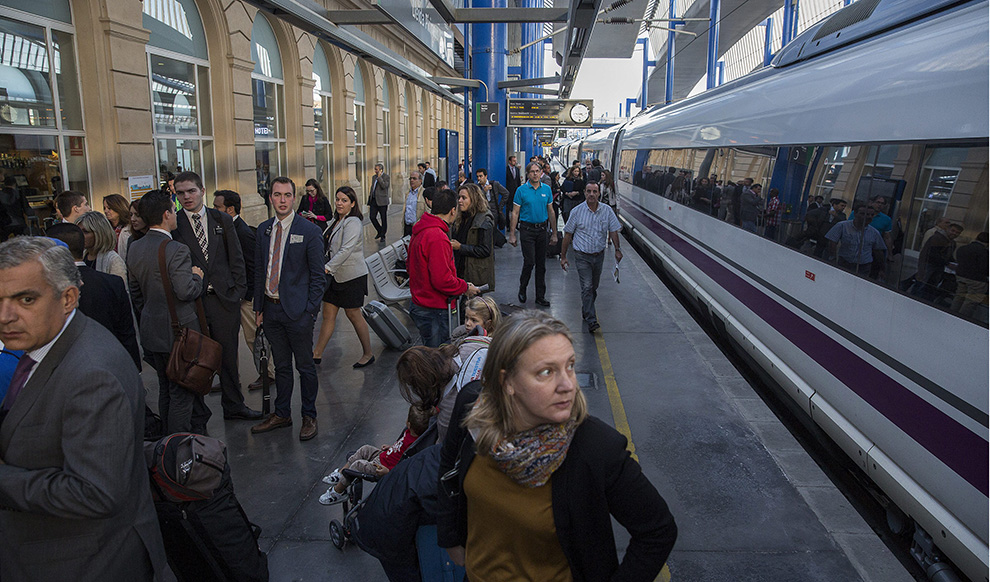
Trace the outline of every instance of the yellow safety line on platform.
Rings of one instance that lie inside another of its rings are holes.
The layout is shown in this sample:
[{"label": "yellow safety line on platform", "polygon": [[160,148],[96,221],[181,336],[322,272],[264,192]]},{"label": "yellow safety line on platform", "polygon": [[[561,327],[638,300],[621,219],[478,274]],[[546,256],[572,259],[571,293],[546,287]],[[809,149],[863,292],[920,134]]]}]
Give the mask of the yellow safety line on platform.
[{"label": "yellow safety line on platform", "polygon": [[594,334],[603,372],[612,411],[615,428],[627,438],[628,443],[627,448],[634,459],[638,461],[630,429],[615,377],[603,334],[599,332]]},{"label": "yellow safety line on platform", "polygon": [[[605,342],[603,334],[599,332],[595,334],[595,340],[600,359],[612,411],[615,428],[627,438],[627,446],[632,458],[639,462],[636,454],[630,428],[618,388],[610,358]],[[664,564],[663,568],[653,582],[671,582],[671,576],[668,565]]]}]

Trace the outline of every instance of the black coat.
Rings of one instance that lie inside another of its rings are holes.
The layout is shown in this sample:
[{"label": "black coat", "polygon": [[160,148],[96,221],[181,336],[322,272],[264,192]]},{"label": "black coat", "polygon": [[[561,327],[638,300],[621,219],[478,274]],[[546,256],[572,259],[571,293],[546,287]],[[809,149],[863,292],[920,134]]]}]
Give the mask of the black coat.
[{"label": "black coat", "polygon": [[[578,428],[563,463],[552,475],[552,507],[557,536],[569,564],[574,582],[596,582],[608,580],[627,582],[652,582],[660,572],[675,542],[677,529],[667,505],[626,449],[626,438],[597,418],[589,416]],[[460,421],[476,400],[481,384],[477,381],[465,385],[458,396],[441,453],[439,475],[444,475],[459,462],[455,489],[463,493],[463,482],[475,454],[473,439]],[[439,512],[437,518],[439,546],[448,548],[465,545],[467,537],[467,502],[464,493],[451,497],[444,491],[450,487],[440,482],[438,486]],[[632,535],[621,564],[618,559],[611,521],[612,515]]]},{"label": "black coat", "polygon": [[132,313],[131,303],[122,279],[117,276],[100,272],[86,265],[77,265],[83,283],[78,302],[78,307],[81,312],[99,323],[113,334],[128,352],[138,369],[142,367]]},{"label": "black coat", "polygon": [[254,290],[253,286],[254,282],[255,249],[256,243],[256,229],[247,224],[243,219],[238,218],[234,220],[234,225],[241,248],[245,266],[246,280],[247,284],[243,299],[249,301],[253,301]]},{"label": "black coat", "polygon": [[174,240],[184,243],[190,250],[193,265],[201,268],[204,272],[204,285],[201,293],[204,297],[211,287],[227,310],[239,310],[240,301],[245,295],[247,284],[245,273],[245,263],[238,238],[234,236],[234,228],[231,217],[212,208],[206,208],[207,224],[205,224],[209,255],[208,262],[204,256],[186,212],[181,210],[177,212],[177,228],[171,233]]}]

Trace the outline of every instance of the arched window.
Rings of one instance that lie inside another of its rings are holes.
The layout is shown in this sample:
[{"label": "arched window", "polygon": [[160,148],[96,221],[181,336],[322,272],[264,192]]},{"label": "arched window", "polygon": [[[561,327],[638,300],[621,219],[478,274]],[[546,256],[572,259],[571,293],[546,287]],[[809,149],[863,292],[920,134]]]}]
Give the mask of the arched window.
[{"label": "arched window", "polygon": [[391,128],[389,84],[387,78],[383,78],[383,94],[382,115],[383,129],[382,138],[383,158],[384,172],[389,172],[392,160],[391,151]]},{"label": "arched window", "polygon": [[[90,195],[81,102],[74,45],[74,31],[68,0],[31,1],[25,0],[5,0],[0,7],[0,182],[23,195],[39,220],[49,217],[49,201],[62,190],[74,189]],[[18,220],[17,232],[23,232]],[[4,236],[13,231],[4,229]]]},{"label": "arched window", "polygon": [[332,102],[331,84],[328,59],[322,46],[316,45],[313,62],[313,79],[315,83],[313,91],[313,101],[316,159],[316,177],[325,192],[330,196],[336,187],[335,183],[333,143]]},{"label": "arched window", "polygon": [[208,55],[204,28],[194,0],[144,0],[142,23],[151,33],[147,46],[147,55],[151,88],[154,140],[157,160],[156,169],[160,183],[164,181],[166,172],[194,171],[203,178],[206,191],[212,193],[216,188],[216,176],[213,147]]},{"label": "arched window", "polygon": [[284,98],[284,86],[281,59],[277,41],[271,26],[262,12],[257,12],[252,29],[251,50],[255,66],[252,76],[253,116],[255,144],[257,188],[267,205],[272,179],[284,174],[286,168]]},{"label": "arched window", "polygon": [[356,64],[354,71],[354,89],[355,93],[354,104],[355,154],[357,179],[360,184],[360,192],[364,193],[364,185],[366,178],[366,142],[367,138],[366,115],[365,86],[360,64]]}]

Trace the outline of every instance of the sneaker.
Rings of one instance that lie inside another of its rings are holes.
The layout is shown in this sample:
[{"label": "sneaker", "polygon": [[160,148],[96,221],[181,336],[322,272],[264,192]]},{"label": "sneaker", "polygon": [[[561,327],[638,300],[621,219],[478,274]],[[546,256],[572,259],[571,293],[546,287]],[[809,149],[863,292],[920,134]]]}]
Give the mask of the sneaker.
[{"label": "sneaker", "polygon": [[346,492],[342,493],[338,493],[332,486],[319,498],[319,502],[324,505],[331,505],[339,503],[343,501],[347,498]]},{"label": "sneaker", "polygon": [[328,475],[323,477],[322,480],[325,483],[329,485],[335,485],[341,480],[342,476],[339,469],[335,469],[333,472]]}]

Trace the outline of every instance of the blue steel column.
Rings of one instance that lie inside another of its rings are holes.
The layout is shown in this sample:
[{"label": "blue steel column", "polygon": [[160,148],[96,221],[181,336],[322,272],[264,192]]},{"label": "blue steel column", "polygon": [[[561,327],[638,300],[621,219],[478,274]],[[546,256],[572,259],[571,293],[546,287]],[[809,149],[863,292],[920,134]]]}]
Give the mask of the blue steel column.
[{"label": "blue steel column", "polygon": [[[464,168],[465,174],[473,179],[473,162],[471,152],[472,118],[472,102],[470,90],[466,89],[463,91],[464,103],[464,145],[463,156],[465,161]],[[472,78],[471,70],[471,44],[470,25],[464,25],[463,29],[464,43],[464,77],[468,79]],[[472,0],[464,0],[464,7],[470,7],[471,1]]]},{"label": "blue steel column", "polygon": [[764,65],[765,67],[770,65],[772,58],[772,18],[768,17],[764,23],[765,27]]},{"label": "blue steel column", "polygon": [[[521,78],[530,79],[542,77],[544,47],[542,41],[523,50],[521,54]],[[540,23],[522,23],[521,28],[521,45],[525,45],[537,40],[541,36],[540,31],[541,27]],[[533,144],[535,130],[531,128],[519,128],[521,145],[528,153],[528,157],[536,154],[536,148]],[[520,4],[522,8],[538,8],[543,6],[540,0],[521,0]],[[536,94],[522,93],[521,98],[534,98],[539,96]]]},{"label": "blue steel column", "polygon": [[718,58],[718,45],[720,10],[720,0],[710,0],[710,20],[708,44],[707,74],[706,89],[713,89],[716,85],[716,65]]},{"label": "blue steel column", "polygon": [[[484,82],[489,89],[486,97],[484,86],[476,90],[473,101],[477,102],[486,101],[499,103],[500,125],[496,127],[476,127],[472,147],[474,168],[487,168],[490,175],[497,176],[506,166],[506,92],[497,88],[497,83],[507,78],[507,25],[503,23],[481,23],[472,25],[472,78],[478,79]],[[473,7],[507,8],[507,0],[473,0]]]},{"label": "blue steel column", "polygon": [[792,0],[784,0],[783,7],[783,20],[782,43],[782,47],[787,45],[793,39],[793,4]]},{"label": "blue steel column", "polygon": [[[665,90],[665,104],[670,104],[673,100],[673,84],[674,76],[673,71],[675,59],[674,57],[676,33],[674,31],[674,23],[669,21],[668,25],[671,30],[668,31],[667,48],[666,73]],[[675,18],[675,0],[670,0],[668,18],[672,20]],[[648,47],[644,47],[644,51]]]}]

